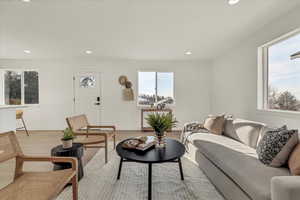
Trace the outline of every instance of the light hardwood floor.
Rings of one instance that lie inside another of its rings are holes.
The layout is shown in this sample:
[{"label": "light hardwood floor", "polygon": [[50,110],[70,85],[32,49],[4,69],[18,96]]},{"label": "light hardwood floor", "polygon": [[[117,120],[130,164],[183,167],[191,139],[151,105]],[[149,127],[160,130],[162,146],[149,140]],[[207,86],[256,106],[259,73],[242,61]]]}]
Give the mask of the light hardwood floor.
[{"label": "light hardwood floor", "polygon": [[[62,133],[59,131],[31,131],[28,137],[24,131],[18,131],[17,134],[18,139],[24,153],[24,154],[28,155],[45,156],[50,156],[50,152],[52,148],[56,146],[61,144],[60,137],[61,139]],[[13,178],[14,170],[15,165],[13,160],[11,160],[0,164],[0,188],[1,188],[10,182]],[[132,131],[117,131],[117,138],[116,136],[117,143],[127,138],[144,135],[154,135],[150,132]],[[27,170],[41,171],[52,170],[54,164],[48,163],[44,163],[40,162],[38,163],[25,163],[24,167]],[[93,158],[93,156],[97,153],[98,149],[88,149],[84,151],[83,161],[84,165]],[[178,139],[180,135],[180,132],[170,132],[166,135],[175,139]],[[113,151],[113,147],[111,141],[109,144],[109,151]]]}]

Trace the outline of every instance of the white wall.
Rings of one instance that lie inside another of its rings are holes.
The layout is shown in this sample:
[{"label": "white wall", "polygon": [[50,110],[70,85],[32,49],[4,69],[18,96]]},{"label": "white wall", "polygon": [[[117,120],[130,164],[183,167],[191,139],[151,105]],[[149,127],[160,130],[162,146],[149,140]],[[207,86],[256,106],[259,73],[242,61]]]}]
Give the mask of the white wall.
[{"label": "white wall", "polygon": [[31,68],[39,70],[40,82],[40,105],[30,107],[25,110],[25,118],[28,124],[28,128],[32,130],[57,130],[62,129],[66,126],[65,117],[73,114],[73,86],[72,77],[75,72],[83,70],[101,72],[102,76],[102,107],[101,118],[103,124],[116,124],[118,129],[125,130],[136,130],[140,129],[140,110],[137,106],[136,101],[130,102],[123,101],[121,87],[118,82],[119,75],[125,75],[132,81],[136,96],[137,82],[137,74],[138,70],[174,71],[175,75],[175,92],[176,104],[174,108],[176,117],[180,123],[180,128],[183,123],[193,120],[202,120],[210,111],[210,101],[211,63],[207,62],[187,62],[181,61],[177,62],[131,61],[117,60],[113,61],[77,59],[72,61],[64,60],[17,60],[1,59],[0,66],[4,68]]},{"label": "white wall", "polygon": [[300,128],[300,114],[283,114],[257,110],[257,48],[260,46],[300,27],[300,17],[299,6],[290,12],[268,25],[250,37],[241,42],[239,46],[232,49],[214,60],[213,64],[212,89],[212,113],[231,113],[238,117],[242,117],[267,123],[271,126],[278,126],[282,124],[287,124],[292,128]]}]

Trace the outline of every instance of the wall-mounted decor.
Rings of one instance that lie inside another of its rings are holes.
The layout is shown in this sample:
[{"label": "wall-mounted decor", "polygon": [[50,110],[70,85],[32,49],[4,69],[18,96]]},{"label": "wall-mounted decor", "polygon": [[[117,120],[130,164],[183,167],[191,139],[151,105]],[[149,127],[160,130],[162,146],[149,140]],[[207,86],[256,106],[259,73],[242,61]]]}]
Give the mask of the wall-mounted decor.
[{"label": "wall-mounted decor", "polygon": [[123,75],[119,77],[119,81],[120,85],[125,86],[125,85],[128,80],[126,76]]},{"label": "wall-mounted decor", "polygon": [[118,80],[120,85],[126,87],[123,90],[123,100],[128,101],[133,101],[134,99],[134,93],[132,88],[132,84],[128,79],[126,76],[122,75],[123,76],[120,76]]}]

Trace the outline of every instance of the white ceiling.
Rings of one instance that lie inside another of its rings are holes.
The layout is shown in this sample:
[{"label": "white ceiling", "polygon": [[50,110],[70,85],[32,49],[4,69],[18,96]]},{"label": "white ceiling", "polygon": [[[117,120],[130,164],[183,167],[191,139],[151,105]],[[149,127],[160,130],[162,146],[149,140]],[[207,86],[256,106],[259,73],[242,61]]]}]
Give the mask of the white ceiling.
[{"label": "white ceiling", "polygon": [[[121,59],[170,60],[185,59],[209,59],[218,54],[271,21],[287,12],[298,4],[300,0],[243,0],[235,6],[229,6],[226,0],[33,0],[29,3],[25,3],[20,0],[0,0],[0,58],[62,58],[85,57],[95,57]],[[83,52],[88,49],[92,50],[94,54],[87,55]],[[194,53],[189,56],[183,54],[186,50],[190,50]],[[24,54],[25,49],[31,50],[31,54]]]}]

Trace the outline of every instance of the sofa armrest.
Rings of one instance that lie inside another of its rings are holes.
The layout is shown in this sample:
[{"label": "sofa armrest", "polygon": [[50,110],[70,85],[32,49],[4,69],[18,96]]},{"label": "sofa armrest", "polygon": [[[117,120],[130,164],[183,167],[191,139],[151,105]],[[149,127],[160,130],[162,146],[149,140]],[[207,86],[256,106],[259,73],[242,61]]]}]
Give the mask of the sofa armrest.
[{"label": "sofa armrest", "polygon": [[194,133],[204,129],[203,124],[200,123],[195,121],[196,122],[193,122],[185,123],[181,134],[180,141],[185,144],[186,144],[187,140],[188,137]]},{"label": "sofa armrest", "polygon": [[271,181],[271,194],[272,200],[299,200],[300,196],[300,177],[298,176],[276,176],[278,177],[273,177]]}]

